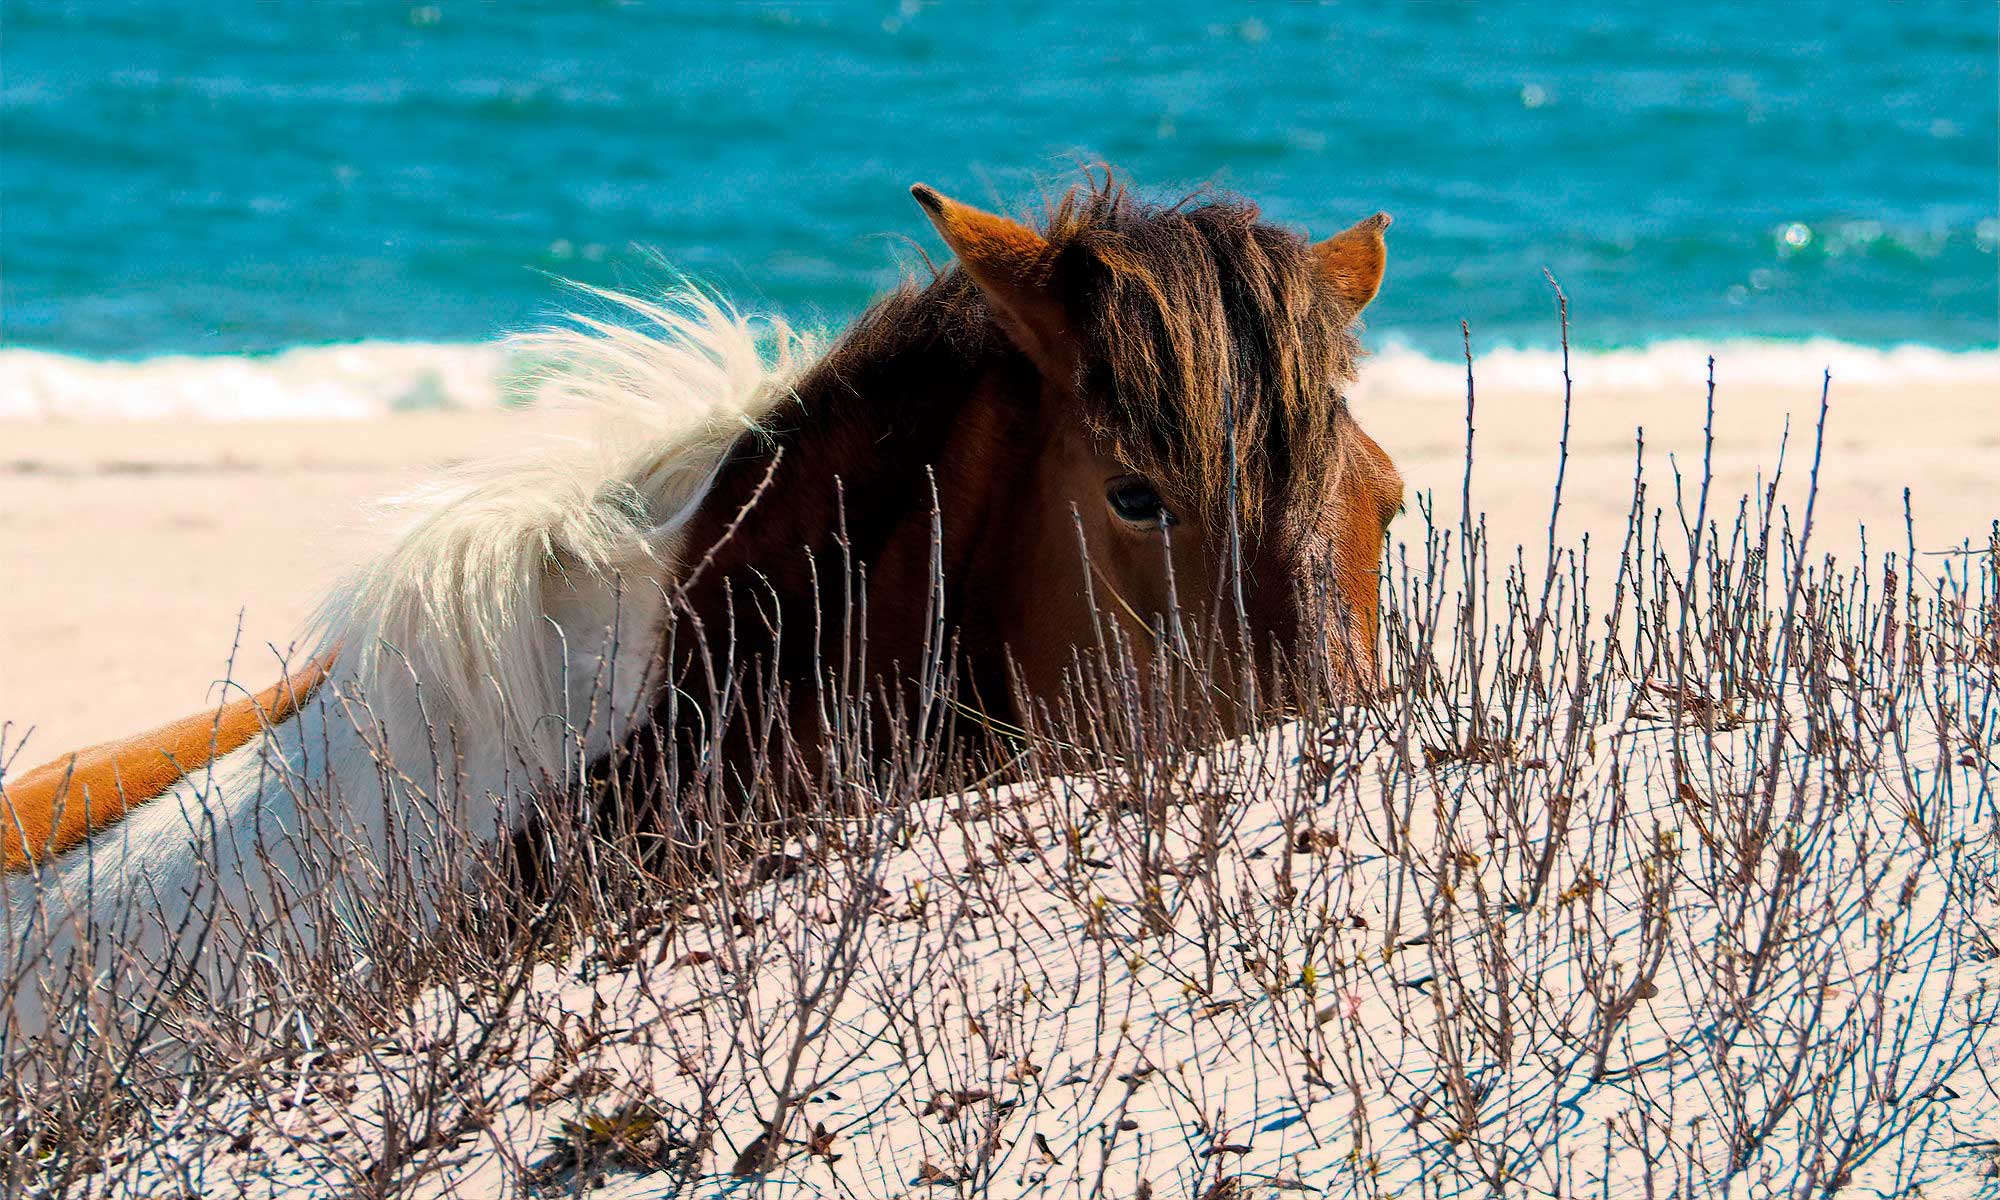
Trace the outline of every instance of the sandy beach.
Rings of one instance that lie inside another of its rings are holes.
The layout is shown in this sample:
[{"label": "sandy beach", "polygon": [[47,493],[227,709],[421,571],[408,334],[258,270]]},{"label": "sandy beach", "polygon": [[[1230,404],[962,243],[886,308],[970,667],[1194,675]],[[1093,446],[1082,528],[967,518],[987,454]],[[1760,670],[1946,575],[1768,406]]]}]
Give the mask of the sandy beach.
[{"label": "sandy beach", "polygon": [[[550,429],[548,415],[495,408],[314,421],[19,420],[0,423],[0,552],[9,585],[0,589],[0,721],[17,769],[75,747],[172,719],[215,699],[235,653],[235,678],[256,687],[270,681],[325,589],[382,536],[371,506],[454,462],[498,453]],[[2000,508],[2000,356],[1946,356],[1947,367],[1894,350],[1849,362],[1803,347],[1719,355],[1712,511],[1727,523],[1739,498],[1770,475],[1788,420],[1792,436],[1779,500],[1801,512],[1825,360],[1834,372],[1813,544],[1848,559],[1865,522],[1872,550],[1903,547],[1903,488],[1911,488],[1919,553],[1984,540]],[[1705,369],[1701,349],[1674,343],[1639,352],[1577,356],[1561,542],[1589,534],[1606,572],[1615,560],[1631,500],[1636,428],[1644,426],[1649,506],[1666,505],[1674,529],[1672,469],[1683,471],[1690,510],[1702,455]],[[1533,565],[1544,546],[1562,410],[1561,364],[1548,353],[1501,353],[1478,360],[1473,498],[1500,545],[1526,544]],[[1460,502],[1466,402],[1463,369],[1390,350],[1365,365],[1354,410],[1404,471],[1412,499],[1393,536],[1421,541],[1420,494],[1433,493],[1440,522],[1455,523]]]},{"label": "sandy beach", "polygon": [[458,460],[500,452],[535,426],[533,415],[485,412],[405,415],[374,420],[198,423],[138,422],[17,422],[0,425],[0,556],[7,564],[7,586],[0,590],[0,713],[8,756],[21,747],[16,769],[84,744],[172,719],[215,699],[234,657],[242,681],[275,678],[277,658],[297,640],[321,594],[380,536],[370,518],[376,500],[402,491]]}]

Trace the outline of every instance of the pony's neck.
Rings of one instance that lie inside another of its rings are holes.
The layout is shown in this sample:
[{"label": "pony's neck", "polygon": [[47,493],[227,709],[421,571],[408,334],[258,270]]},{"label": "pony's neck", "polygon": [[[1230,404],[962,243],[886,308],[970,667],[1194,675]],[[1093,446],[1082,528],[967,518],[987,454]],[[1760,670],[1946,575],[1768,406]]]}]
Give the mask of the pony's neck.
[{"label": "pony's neck", "polygon": [[[682,742],[693,707],[708,708],[723,666],[748,675],[751,693],[775,680],[789,694],[780,702],[791,736],[809,754],[818,741],[823,687],[875,701],[888,680],[906,699],[939,654],[949,658],[953,642],[971,662],[1000,663],[1004,563],[994,557],[1029,465],[1038,375],[1024,357],[988,342],[971,350],[947,336],[908,341],[887,354],[840,346],[795,384],[796,401],[776,409],[761,435],[745,437],[722,468],[687,532],[683,569],[694,574],[670,636],[679,696],[656,705],[656,721]],[[980,676],[956,672],[949,704],[1012,721],[1011,690],[1001,671],[989,665]],[[741,724],[760,700],[753,695],[734,720]]]}]

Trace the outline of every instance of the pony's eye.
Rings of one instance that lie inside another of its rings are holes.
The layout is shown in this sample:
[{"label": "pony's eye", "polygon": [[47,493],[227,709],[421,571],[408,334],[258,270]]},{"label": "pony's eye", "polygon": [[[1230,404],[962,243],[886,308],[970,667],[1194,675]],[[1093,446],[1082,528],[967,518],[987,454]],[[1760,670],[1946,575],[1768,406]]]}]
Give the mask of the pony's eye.
[{"label": "pony's eye", "polygon": [[1156,527],[1174,523],[1174,518],[1153,486],[1142,476],[1128,475],[1113,479],[1107,486],[1106,498],[1109,504],[1119,518],[1130,523]]}]

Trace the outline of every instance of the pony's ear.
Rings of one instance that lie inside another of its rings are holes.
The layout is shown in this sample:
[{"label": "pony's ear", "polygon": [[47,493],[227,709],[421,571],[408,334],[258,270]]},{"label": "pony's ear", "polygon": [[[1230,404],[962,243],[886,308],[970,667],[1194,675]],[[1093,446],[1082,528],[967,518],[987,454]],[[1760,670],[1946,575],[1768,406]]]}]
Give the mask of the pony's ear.
[{"label": "pony's ear", "polygon": [[1379,289],[1386,265],[1386,248],[1383,233],[1393,220],[1387,213],[1380,212],[1313,246],[1322,272],[1356,315],[1373,300]]},{"label": "pony's ear", "polygon": [[920,183],[910,191],[966,272],[989,301],[1008,336],[1050,379],[1066,383],[1073,379],[1077,362],[1075,341],[1062,304],[1053,286],[1055,252],[1041,235],[1018,222],[957,202]]}]

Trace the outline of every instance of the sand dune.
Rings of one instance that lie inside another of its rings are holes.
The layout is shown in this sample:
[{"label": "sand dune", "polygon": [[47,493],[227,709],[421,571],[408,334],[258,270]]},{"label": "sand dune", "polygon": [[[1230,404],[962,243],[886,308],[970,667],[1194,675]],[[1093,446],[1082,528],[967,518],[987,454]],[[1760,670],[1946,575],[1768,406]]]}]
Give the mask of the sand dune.
[{"label": "sand dune", "polygon": [[[724,894],[756,915],[693,907],[667,936],[614,930],[532,969],[503,1052],[483,1040],[492,994],[462,980],[427,993],[376,1040],[192,1106],[105,1157],[129,1194],[347,1194],[409,1111],[446,1133],[405,1157],[414,1194],[494,1195],[514,1185],[573,1190],[575,1146],[596,1138],[606,1196],[676,1194],[671,1164],[691,1160],[715,1193],[760,1129],[789,1044],[805,1046],[809,1079],[775,1179],[816,1192],[1236,1196],[1482,1188],[1500,1172],[1542,1193],[1628,1195],[1662,1162],[1691,1162],[1731,1194],[1786,1193],[1812,1159],[1851,1163],[1853,1187],[1970,1195],[1990,1155],[1993,987],[1990,808],[1991,672],[1962,644],[1950,670],[1888,670],[1812,701],[1752,693],[1674,734],[1655,691],[1583,670],[1578,697],[1525,704],[1499,754],[1442,754],[1404,728],[1355,723],[1349,764],[1324,779],[1303,767],[1341,726],[1280,728],[1205,760],[1169,807],[1165,891],[1149,891],[1121,808],[1076,779],[916,803],[877,839],[895,854],[825,859]],[[559,424],[550,414],[483,409],[342,421],[248,423],[20,422],[0,430],[0,720],[39,726],[26,761],[186,712],[214,694],[234,641],[244,682],[265,681],[326,583],[382,536],[365,505],[454,460],[486,454]],[[1907,378],[1863,372],[1832,387],[1812,544],[1842,556],[1903,546],[1906,487],[1923,574],[1958,566],[1953,543],[1985,545],[2000,508],[2000,378],[1926,376],[1917,362]],[[1707,392],[1699,353],[1669,370],[1592,357],[1577,369],[1558,544],[1589,539],[1609,576],[1633,501],[1634,429],[1645,426],[1645,503],[1671,543],[1699,480]],[[1547,359],[1498,358],[1477,384],[1472,499],[1497,543],[1539,568],[1557,465],[1563,390]],[[1387,355],[1354,398],[1361,419],[1404,468],[1413,500],[1391,538],[1421,540],[1426,506],[1455,526],[1463,481],[1466,398],[1462,373]],[[1726,529],[1745,494],[1762,494],[1790,425],[1780,502],[1800,524],[1820,407],[1820,380],[1733,371],[1719,362],[1710,513]],[[1726,840],[1771,771],[1798,812],[1776,854]],[[793,1042],[788,983],[851,961],[853,973],[812,1038]],[[1203,853],[1200,796],[1228,815],[1211,889],[1196,886]],[[410,1091],[439,1053],[479,1067],[444,1093]],[[1548,894],[1489,911],[1546,847]],[[1774,976],[1746,989],[1734,966],[1756,939]],[[1785,736],[1816,703],[1838,738]],[[709,1112],[706,1150],[676,1142],[688,1112]],[[1860,1157],[1820,1143],[1829,1128],[1871,1140]],[[1592,804],[1545,838],[1541,825],[1582,795]],[[1932,728],[1933,700],[1966,715]]]},{"label": "sand dune", "polygon": [[[1362,729],[1355,762],[1324,783],[1289,765],[1313,756],[1320,735],[1294,724],[1214,753],[1166,799],[1150,875],[1124,788],[1067,778],[928,802],[875,817],[875,834],[902,850],[841,856],[818,844],[662,935],[608,931],[557,961],[540,963],[505,1021],[487,991],[460,983],[430,990],[373,1045],[174,1118],[116,1151],[122,1197],[177,1187],[216,1197],[349,1195],[396,1126],[446,1129],[401,1181],[409,1196],[724,1196],[754,1187],[731,1172],[773,1117],[772,1092],[791,1080],[793,1115],[765,1186],[777,1194],[1175,1197],[1485,1195],[1496,1176],[1539,1196],[1796,1195],[1814,1192],[1811,1162],[1849,1156],[1853,1194],[1972,1196],[1993,1134],[1990,1037],[2000,959],[1980,951],[1958,876],[1985,858],[1941,856],[1896,803],[1845,803],[1825,789],[1811,754],[1785,756],[1785,785],[1817,818],[1794,852],[1807,864],[1809,900],[1757,879],[1805,909],[1754,1002],[1737,995],[1731,955],[1758,938],[1737,902],[1731,850],[1698,844],[1673,784],[1673,736],[1642,705],[1592,731],[1598,751],[1566,787],[1631,801],[1572,825],[1552,843],[1554,882],[1538,905],[1507,905],[1519,829],[1480,798],[1522,783],[1504,763],[1408,771],[1390,740]],[[1976,841],[1977,764],[1933,753],[1934,729],[1909,741],[1934,777],[1925,805],[1940,841]],[[496,1022],[509,1047],[453,1088],[427,1090],[426,1056],[474,1061]],[[1760,761],[1761,710],[1715,742],[1724,756]],[[1219,853],[1205,850],[1202,795],[1226,794]],[[1769,1121],[1732,1170],[1733,1120]],[[1527,750],[1560,756],[1566,722],[1557,718]],[[1860,735],[1874,753],[1896,744],[1893,717]],[[1385,840],[1379,816],[1406,802],[1410,823]],[[1539,815],[1565,769],[1531,782]],[[1866,1153],[1820,1140],[1850,1130]],[[1663,828],[1688,840],[1662,853]],[[1078,839],[1078,813],[1101,817]]]}]

